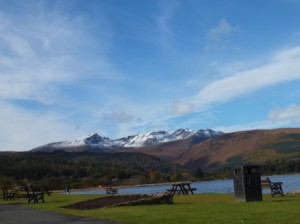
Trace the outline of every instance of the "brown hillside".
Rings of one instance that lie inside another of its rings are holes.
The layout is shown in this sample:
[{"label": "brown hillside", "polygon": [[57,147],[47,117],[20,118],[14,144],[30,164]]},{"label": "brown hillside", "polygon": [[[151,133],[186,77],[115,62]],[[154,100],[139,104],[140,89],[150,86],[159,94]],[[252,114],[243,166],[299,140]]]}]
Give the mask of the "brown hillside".
[{"label": "brown hillside", "polygon": [[138,152],[146,154],[155,156],[168,161],[175,161],[183,155],[194,145],[196,140],[192,137],[182,140],[168,142],[159,144],[159,145],[141,147],[139,148],[130,148],[124,149],[124,148],[118,151]]},{"label": "brown hillside", "polygon": [[275,141],[288,135],[293,134],[300,134],[300,128],[296,128],[290,129],[260,130],[243,131],[232,133],[222,135],[215,139],[210,139],[193,146],[183,155],[175,162],[177,162],[183,165],[187,165],[191,167],[196,168],[200,167],[204,169],[208,169],[225,164],[226,160],[231,157],[237,155],[241,154],[243,152],[251,151],[263,148]]}]

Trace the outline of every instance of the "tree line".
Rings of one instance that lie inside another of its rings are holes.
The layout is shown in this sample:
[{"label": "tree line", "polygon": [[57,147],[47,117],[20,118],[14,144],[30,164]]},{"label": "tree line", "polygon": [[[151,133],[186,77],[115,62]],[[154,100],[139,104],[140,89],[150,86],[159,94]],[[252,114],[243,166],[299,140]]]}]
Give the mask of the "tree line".
[{"label": "tree line", "polygon": [[74,153],[69,153],[61,151],[51,152],[53,153],[41,152],[0,153],[0,184],[14,184],[20,185],[30,183],[39,186],[46,186],[51,189],[78,188],[97,186],[132,184],[140,184],[175,181],[186,180],[192,180],[196,178],[194,173],[190,170],[177,164],[170,163],[153,156],[137,153],[94,153],[90,152]]},{"label": "tree line", "polygon": [[[283,174],[300,173],[300,160],[298,157],[297,159],[291,160],[282,159],[272,160],[268,160],[265,162],[261,164],[254,164],[256,165],[260,165],[261,175],[264,176]],[[233,172],[235,168],[242,165],[243,164],[237,164],[234,166],[227,166],[219,168],[219,169],[208,172],[202,172],[202,178],[205,179],[229,179],[233,178],[234,172]],[[201,173],[201,169],[199,169],[200,171]]]},{"label": "tree line", "polygon": [[[194,170],[169,162],[160,159],[156,157],[139,153],[95,153],[91,152],[71,153],[60,151],[50,153],[43,152],[0,153],[0,184],[15,186],[16,185],[32,184],[38,186],[46,187],[51,189],[78,188],[113,185],[123,185],[142,184],[191,180],[189,181],[232,178],[234,167],[230,166],[223,167],[214,171],[206,172],[199,168]],[[266,175],[296,173],[300,173],[300,159],[290,160],[269,160],[261,164],[261,174]]]}]

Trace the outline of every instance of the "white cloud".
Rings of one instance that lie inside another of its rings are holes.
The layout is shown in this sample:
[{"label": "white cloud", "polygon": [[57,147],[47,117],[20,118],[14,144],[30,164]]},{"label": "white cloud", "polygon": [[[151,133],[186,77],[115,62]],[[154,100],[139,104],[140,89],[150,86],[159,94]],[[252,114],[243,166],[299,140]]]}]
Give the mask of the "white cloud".
[{"label": "white cloud", "polygon": [[269,119],[273,121],[280,120],[285,120],[289,119],[296,120],[300,121],[300,106],[299,106],[295,104],[292,104],[285,108],[274,108],[274,109],[270,111],[269,115]]},{"label": "white cloud", "polygon": [[233,51],[235,52],[240,50],[240,47],[230,42],[230,39],[232,36],[240,31],[240,28],[237,26],[233,26],[225,19],[221,19],[216,27],[213,28],[208,31],[207,36],[207,42],[205,45],[204,49],[207,51],[216,51],[214,50],[221,51]]},{"label": "white cloud", "polygon": [[260,129],[266,129],[285,128],[283,127],[289,128],[294,127],[298,127],[299,123],[292,123],[288,120],[274,120],[266,119],[268,120],[263,120],[252,122],[235,125],[220,126],[212,127],[211,126],[212,129],[222,131],[226,133],[234,132],[238,131],[242,131]]},{"label": "white cloud", "polygon": [[173,36],[174,38],[174,33],[171,26],[171,21],[173,18],[176,10],[178,6],[178,2],[176,1],[170,1],[166,2],[162,1],[160,7],[161,11],[159,15],[155,17],[155,20],[159,30],[158,35],[158,41],[163,47],[168,49],[168,50],[172,49],[171,44]]},{"label": "white cloud", "polygon": [[234,32],[239,29],[236,27],[234,27],[228,23],[225,19],[221,19],[216,27],[213,28],[209,30],[208,34],[208,38],[211,40],[217,41],[226,36]]},{"label": "white cloud", "polygon": [[192,112],[193,110],[193,106],[192,104],[188,102],[184,102],[180,100],[174,100],[172,104],[172,113],[178,115],[180,115]]},{"label": "white cloud", "polygon": [[0,136],[1,146],[0,150],[28,150],[41,145],[51,142],[70,139],[75,132],[74,127],[66,123],[63,118],[56,114],[52,113],[34,113],[31,111],[23,109],[13,106],[8,103],[4,101],[0,101],[0,108],[1,106],[0,115],[1,121]]},{"label": "white cloud", "polygon": [[299,61],[300,57],[300,46],[298,46],[296,47],[279,52],[274,56],[274,60],[278,61],[287,60],[293,60],[298,59]]},{"label": "white cloud", "polygon": [[[40,4],[31,6],[27,13],[25,9],[21,15],[11,15],[9,12],[0,14],[0,22],[4,21],[0,28],[0,97],[6,99],[22,99],[39,101],[43,103],[50,103],[62,97],[57,95],[61,84],[67,84],[79,82],[83,80],[104,79],[116,80],[122,78],[122,74],[116,70],[106,58],[105,52],[112,38],[105,38],[105,33],[108,29],[106,24],[99,23],[101,16],[97,22],[101,25],[102,34],[93,37],[94,32],[90,32],[91,24],[85,16],[81,15],[70,15],[65,13],[63,7],[51,10],[45,10],[46,5]],[[91,47],[95,42],[97,37],[97,48]],[[35,14],[31,14],[33,8],[35,8]],[[90,55],[87,57],[81,54]]]},{"label": "white cloud", "polygon": [[229,101],[229,100],[249,94],[269,86],[275,85],[280,83],[287,82],[300,79],[300,47],[297,47],[280,52],[276,55],[271,62],[260,67],[237,73],[230,76],[213,82],[208,85],[199,92],[196,96],[194,100],[194,104],[201,107],[207,104],[211,104]]},{"label": "white cloud", "polygon": [[[65,68],[69,59],[63,55],[50,53],[48,50],[41,53],[39,37],[46,36],[51,36],[44,32],[39,33],[35,30],[42,30],[50,24],[43,24],[38,21],[34,24],[26,24],[27,29],[23,28],[25,22],[21,25],[15,23],[17,22],[12,20],[6,22],[10,24],[2,28],[0,35],[0,39],[2,43],[0,46],[0,64],[3,66],[0,70],[0,97],[7,99],[27,99],[40,101],[44,102],[49,100],[51,95],[48,94],[44,95],[42,90],[47,89],[48,92],[55,88],[48,88],[54,82],[58,83],[67,78],[68,73]],[[28,33],[31,33],[32,37],[28,38]],[[60,36],[61,40],[65,38],[64,36]]]},{"label": "white cloud", "polygon": [[135,118],[134,115],[127,113],[125,110],[118,108],[116,109],[115,109],[110,113],[103,113],[103,119],[105,120],[109,120],[113,122],[122,123],[127,123],[138,122],[142,121],[138,118]]}]

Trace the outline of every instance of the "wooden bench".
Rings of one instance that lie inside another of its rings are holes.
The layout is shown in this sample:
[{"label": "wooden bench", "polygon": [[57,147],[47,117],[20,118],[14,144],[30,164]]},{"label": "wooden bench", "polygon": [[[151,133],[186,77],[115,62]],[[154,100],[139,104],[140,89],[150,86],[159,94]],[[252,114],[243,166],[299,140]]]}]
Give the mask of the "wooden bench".
[{"label": "wooden bench", "polygon": [[268,178],[266,179],[261,180],[261,184],[263,189],[266,188],[270,188],[272,197],[273,197],[277,194],[282,195],[280,196],[284,197],[284,193],[282,188],[282,184],[284,183],[280,182],[273,182]]},{"label": "wooden bench", "polygon": [[39,203],[40,199],[43,203],[45,203],[44,196],[45,192],[43,191],[36,191],[32,185],[25,185],[24,187],[26,191],[27,194],[28,204],[32,201],[34,202],[32,203]]},{"label": "wooden bench", "polygon": [[15,195],[16,197],[15,193],[9,190],[8,189],[6,186],[2,186],[3,200],[15,200]]},{"label": "wooden bench", "polygon": [[116,188],[111,187],[107,187],[106,190],[106,195],[113,195],[118,194],[118,189]]}]

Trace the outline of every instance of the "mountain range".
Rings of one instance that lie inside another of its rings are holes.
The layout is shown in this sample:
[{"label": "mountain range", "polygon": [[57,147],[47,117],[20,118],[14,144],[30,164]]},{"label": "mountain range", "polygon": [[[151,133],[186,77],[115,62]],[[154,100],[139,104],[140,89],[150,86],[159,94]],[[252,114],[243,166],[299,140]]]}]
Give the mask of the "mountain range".
[{"label": "mountain range", "polygon": [[281,160],[279,159],[291,160],[300,159],[300,128],[281,128],[283,129],[241,131],[230,133],[224,133],[208,129],[204,130],[179,129],[171,132],[163,131],[135,135],[113,140],[101,136],[96,133],[83,138],[71,141],[67,141],[52,143],[35,148],[31,151],[41,151],[52,152],[58,150],[62,150],[68,152],[80,152],[84,151],[103,152],[137,152],[155,156],[168,161],[177,163],[194,169],[201,168],[204,170],[212,170],[227,166],[233,166],[248,163],[263,163],[269,160]]},{"label": "mountain range", "polygon": [[95,133],[82,138],[69,141],[65,141],[52,143],[42,146],[36,148],[31,151],[53,151],[57,150],[72,151],[86,151],[86,148],[101,149],[131,148],[137,148],[157,145],[163,143],[175,141],[182,140],[192,137],[195,137],[204,140],[218,136],[223,134],[222,132],[214,131],[209,129],[205,130],[178,129],[178,130],[168,132],[166,131],[160,131],[134,135],[112,140],[107,137],[103,137]]}]

